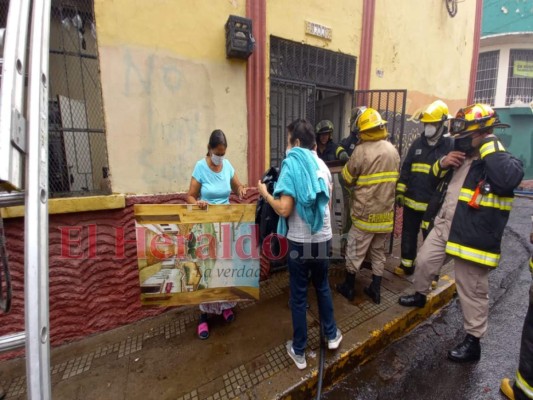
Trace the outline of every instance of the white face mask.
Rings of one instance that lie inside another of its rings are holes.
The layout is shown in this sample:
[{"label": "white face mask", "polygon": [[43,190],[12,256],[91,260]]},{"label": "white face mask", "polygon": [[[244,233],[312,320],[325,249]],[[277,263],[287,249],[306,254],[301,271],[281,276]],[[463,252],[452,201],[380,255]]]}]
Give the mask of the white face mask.
[{"label": "white face mask", "polygon": [[426,138],[430,138],[434,136],[437,132],[437,127],[434,125],[426,124],[424,127],[424,134]]},{"label": "white face mask", "polygon": [[213,154],[211,154],[211,159],[214,165],[218,166],[222,164],[224,159],[224,156],[220,156]]}]

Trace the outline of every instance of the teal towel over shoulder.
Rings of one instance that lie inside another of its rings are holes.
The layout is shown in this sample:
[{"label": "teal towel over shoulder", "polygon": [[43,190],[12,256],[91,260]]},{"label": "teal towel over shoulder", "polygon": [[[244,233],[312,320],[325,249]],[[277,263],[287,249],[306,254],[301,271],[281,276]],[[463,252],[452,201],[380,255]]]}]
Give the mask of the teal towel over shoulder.
[{"label": "teal towel over shoulder", "polygon": [[[301,218],[310,226],[312,235],[316,233],[322,228],[324,218],[325,208],[328,204],[330,196],[328,184],[319,173],[319,166],[314,155],[310,150],[299,147],[295,147],[290,150],[282,164],[280,174],[274,190],[274,196],[288,195],[294,198],[296,209]],[[278,222],[277,233],[286,236],[287,232],[287,224],[285,218],[280,217]]]}]

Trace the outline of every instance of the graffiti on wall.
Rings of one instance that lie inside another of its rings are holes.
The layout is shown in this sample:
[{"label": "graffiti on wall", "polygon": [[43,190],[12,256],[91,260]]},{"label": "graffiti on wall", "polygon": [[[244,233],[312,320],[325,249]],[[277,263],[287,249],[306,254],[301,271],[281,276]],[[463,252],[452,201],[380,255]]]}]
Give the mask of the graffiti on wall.
[{"label": "graffiti on wall", "polygon": [[[117,181],[126,182],[145,191],[158,192],[176,192],[179,184],[183,188],[184,182],[188,182],[195,162],[203,156],[208,137],[214,125],[214,97],[210,76],[205,65],[188,60],[183,60],[163,51],[125,47],[120,48],[104,48],[102,58],[103,62],[102,71],[103,79],[107,79],[104,86],[104,98],[112,100],[106,102],[106,120],[111,137],[116,139],[118,143],[110,142],[111,160],[117,161],[113,166],[113,174]],[[114,158],[113,148],[117,148],[120,153]]]}]

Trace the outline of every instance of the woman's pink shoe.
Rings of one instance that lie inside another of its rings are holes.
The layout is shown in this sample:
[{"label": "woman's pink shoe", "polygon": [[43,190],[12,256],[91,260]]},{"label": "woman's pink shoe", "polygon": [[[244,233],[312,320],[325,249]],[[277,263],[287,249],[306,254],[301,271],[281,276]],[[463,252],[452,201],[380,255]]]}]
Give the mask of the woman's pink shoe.
[{"label": "woman's pink shoe", "polygon": [[230,322],[232,322],[235,318],[235,316],[232,309],[231,308],[229,309],[224,310],[222,314],[225,321],[229,323]]},{"label": "woman's pink shoe", "polygon": [[208,338],[209,336],[209,330],[208,323],[206,322],[202,322],[198,324],[197,330],[198,338],[202,340],[204,340]]}]

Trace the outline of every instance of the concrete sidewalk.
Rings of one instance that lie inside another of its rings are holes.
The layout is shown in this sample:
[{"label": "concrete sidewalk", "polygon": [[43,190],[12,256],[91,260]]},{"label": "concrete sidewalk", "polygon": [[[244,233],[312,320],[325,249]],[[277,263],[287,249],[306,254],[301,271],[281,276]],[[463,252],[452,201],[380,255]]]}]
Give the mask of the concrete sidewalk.
[{"label": "concrete sidewalk", "polygon": [[[261,301],[240,303],[236,309],[236,321],[227,325],[220,319],[212,318],[210,324],[210,339],[201,342],[196,336],[196,324],[199,312],[196,307],[172,310],[162,315],[56,348],[51,351],[52,394],[54,399],[213,399],[269,399],[289,396],[293,399],[309,398],[316,389],[319,337],[318,313],[314,290],[309,290],[310,309],[308,313],[309,339],[307,354],[308,368],[303,371],[298,370],[285,351],[285,342],[292,337],[291,315],[288,306],[288,272],[277,272],[268,280],[261,283]],[[428,306],[422,309],[410,309],[399,306],[397,302],[399,295],[412,292],[410,281],[390,273],[400,260],[398,243],[387,262],[387,269],[383,280],[381,305],[375,305],[363,292],[363,287],[369,284],[372,272],[364,270],[358,275],[355,300],[352,304],[333,290],[333,297],[336,320],[345,337],[338,351],[328,351],[324,386],[328,386],[375,355],[388,344],[405,334],[449,302],[456,290],[450,265],[445,267],[438,287],[431,295]],[[7,390],[7,399],[26,399],[25,359],[16,359],[0,363],[0,383]],[[331,286],[344,278],[343,264],[332,264],[330,276]]]}]

